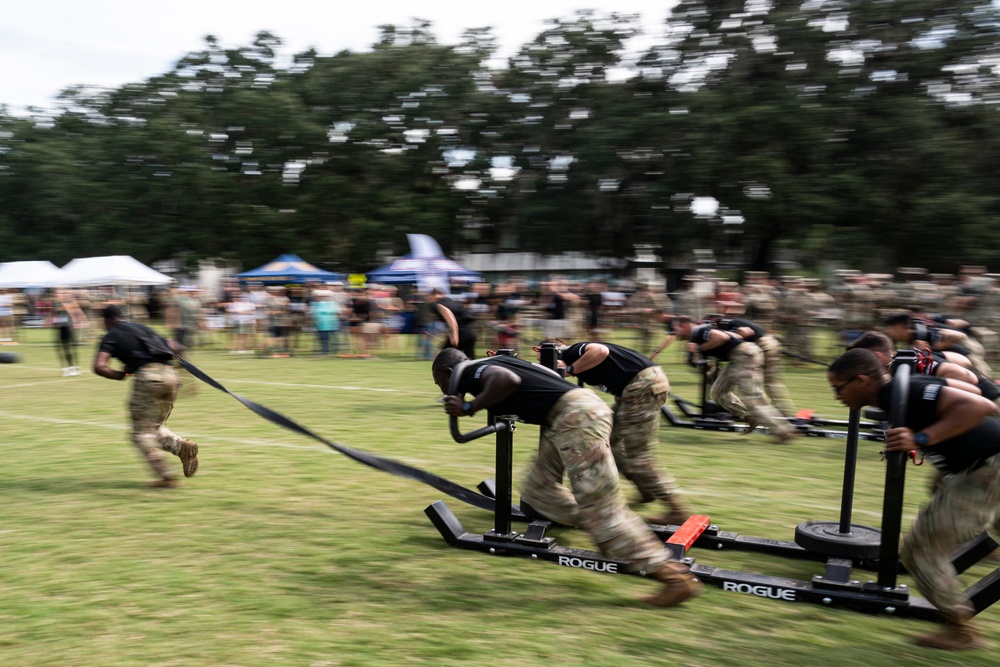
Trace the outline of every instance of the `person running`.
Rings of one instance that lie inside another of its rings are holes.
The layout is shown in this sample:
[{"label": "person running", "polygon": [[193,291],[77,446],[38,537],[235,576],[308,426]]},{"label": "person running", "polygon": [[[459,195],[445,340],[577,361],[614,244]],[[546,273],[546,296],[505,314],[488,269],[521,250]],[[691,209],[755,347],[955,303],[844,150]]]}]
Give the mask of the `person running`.
[{"label": "person running", "polygon": [[636,486],[642,497],[642,502],[660,501],[665,505],[666,512],[652,522],[667,525],[681,525],[692,513],[681,498],[675,479],[667,470],[657,468],[655,457],[662,408],[670,391],[670,384],[662,368],[646,357],[631,349],[611,343],[581,342],[565,346],[561,340],[544,341],[560,344],[561,360],[566,366],[566,373],[615,396],[611,448],[619,472]]},{"label": "person running", "polygon": [[65,289],[58,289],[56,293],[52,308],[51,325],[56,331],[56,340],[57,352],[60,358],[64,363],[62,370],[62,377],[79,376],[79,369],[76,365],[74,350],[76,344],[75,331],[84,328],[88,325],[87,317],[70,291]]},{"label": "person running", "polygon": [[474,358],[475,354],[474,348],[477,339],[474,326],[476,321],[475,317],[459,302],[445,295],[441,289],[433,288],[428,300],[433,304],[433,313],[447,326],[447,333],[441,349],[453,348],[461,350],[468,358]]},{"label": "person running", "polygon": [[[103,309],[101,315],[107,332],[101,341],[93,363],[93,373],[112,380],[124,380],[130,374],[134,378],[129,401],[129,409],[132,428],[131,440],[141,453],[156,476],[151,486],[161,488],[175,488],[180,482],[160,453],[166,451],[179,457],[185,478],[193,476],[199,467],[197,444],[172,432],[164,423],[171,413],[180,385],[180,380],[171,363],[175,347],[144,325],[125,322],[120,307],[112,305]],[[124,370],[113,369],[108,364],[113,357],[124,364]]]},{"label": "person running", "polygon": [[[568,526],[577,526],[586,530],[603,554],[629,562],[629,569],[643,572],[665,585],[658,593],[641,598],[647,603],[663,607],[675,606],[701,593],[702,585],[686,565],[674,560],[643,520],[629,509],[621,490],[610,446],[613,419],[610,407],[594,392],[575,386],[548,369],[514,357],[500,355],[470,362],[463,352],[450,347],[439,352],[431,366],[434,382],[445,395],[444,410],[451,416],[471,415],[486,408],[498,415],[516,415],[521,421],[541,426],[537,457],[526,478],[522,495],[541,516]],[[568,477],[572,491],[561,484],[564,476]],[[465,401],[466,393],[474,396],[473,401]]]},{"label": "person running", "polygon": [[14,290],[6,288],[0,287],[0,342],[4,343],[17,344],[17,324],[15,315]]},{"label": "person running", "polygon": [[[940,487],[919,513],[903,542],[900,555],[906,570],[913,576],[919,590],[939,611],[947,622],[940,631],[914,637],[915,643],[925,647],[944,650],[975,649],[984,645],[980,631],[972,621],[975,611],[964,596],[951,556],[959,547],[989,528],[1000,529],[1000,422],[996,418],[998,406],[982,396],[947,385],[945,379],[914,374],[909,381],[905,421],[886,430],[885,451],[920,451],[944,476]],[[828,381],[837,398],[852,410],[874,405],[889,413],[893,402],[893,380],[873,351],[853,348],[840,356],[829,366]]]},{"label": "person running", "polygon": [[690,317],[680,316],[671,320],[670,326],[676,337],[687,342],[688,352],[699,352],[728,362],[711,387],[711,398],[738,419],[746,420],[749,425],[747,433],[752,432],[757,425],[765,425],[780,445],[788,442],[799,433],[776,409],[769,404],[761,388],[763,381],[763,353],[758,346],[745,340],[735,333],[719,330],[708,324],[695,325]]},{"label": "person running", "polygon": [[786,417],[791,418],[795,417],[797,412],[781,376],[782,362],[782,346],[778,339],[757,323],[744,318],[720,318],[717,323],[720,329],[736,333],[744,340],[758,346],[763,353],[762,375],[765,394],[775,408]]}]

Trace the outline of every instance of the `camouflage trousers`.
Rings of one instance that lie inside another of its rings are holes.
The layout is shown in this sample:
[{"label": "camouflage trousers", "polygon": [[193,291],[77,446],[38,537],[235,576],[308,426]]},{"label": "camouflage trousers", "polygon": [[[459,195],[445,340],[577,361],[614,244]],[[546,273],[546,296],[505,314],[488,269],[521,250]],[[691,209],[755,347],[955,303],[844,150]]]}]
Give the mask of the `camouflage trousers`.
[{"label": "camouflage trousers", "polygon": [[994,377],[992,369],[986,360],[986,352],[985,348],[981,342],[970,337],[964,344],[970,350],[969,359],[971,363],[973,371],[985,378],[992,380]]},{"label": "camouflage trousers", "polygon": [[782,360],[781,355],[781,344],[773,335],[763,335],[756,343],[762,351],[764,356],[763,367],[763,381],[765,392],[774,407],[787,418],[795,417],[796,410],[791,400],[788,390],[781,377]]},{"label": "camouflage trousers", "polygon": [[129,403],[132,428],[131,439],[158,478],[165,479],[174,475],[161,453],[165,451],[175,455],[179,455],[181,438],[164,425],[172,410],[180,385],[180,381],[174,368],[168,365],[156,363],[150,363],[139,368],[133,375],[133,385]]},{"label": "camouflage trousers", "polygon": [[1000,337],[997,332],[991,329],[983,327],[973,327],[971,330],[973,338],[982,345],[984,359],[988,362],[994,362],[1000,359]]},{"label": "camouflage trousers", "polygon": [[655,322],[640,322],[637,327],[638,344],[635,348],[643,354],[650,355],[663,336],[662,326]]},{"label": "camouflage trousers", "polygon": [[799,355],[812,358],[812,347],[811,332],[809,327],[801,324],[787,324],[785,332],[785,344],[787,349]]},{"label": "camouflage trousers", "polygon": [[749,419],[767,427],[771,434],[781,436],[794,430],[775,408],[770,405],[762,389],[764,354],[758,346],[752,343],[744,342],[731,350],[729,361],[711,387],[711,399],[739,419]]},{"label": "camouflage trousers", "polygon": [[921,511],[903,542],[901,557],[908,571],[912,574],[921,593],[940,610],[947,621],[954,622],[967,619],[974,613],[968,601],[963,599],[960,583],[955,569],[951,562],[951,555],[956,549],[988,528],[1000,529],[1000,454],[985,460],[980,467],[944,476],[936,493]]},{"label": "camouflage trousers", "polygon": [[640,371],[615,401],[611,447],[615,462],[621,475],[632,482],[641,493],[644,501],[664,500],[673,496],[677,490],[676,482],[669,473],[657,469],[654,454],[655,448],[659,441],[659,427],[662,407],[670,390],[669,382],[660,366],[654,366]]},{"label": "camouflage trousers", "polygon": [[[523,482],[522,497],[543,515],[554,521],[586,530],[602,553],[613,558],[629,561],[631,570],[651,572],[658,570],[668,558],[668,552],[641,518],[630,510],[620,488],[618,474],[609,444],[612,428],[612,412],[606,403],[591,390],[575,389],[566,393],[549,412],[546,424],[541,427],[537,457]],[[572,492],[561,483],[564,477],[568,477]]]}]

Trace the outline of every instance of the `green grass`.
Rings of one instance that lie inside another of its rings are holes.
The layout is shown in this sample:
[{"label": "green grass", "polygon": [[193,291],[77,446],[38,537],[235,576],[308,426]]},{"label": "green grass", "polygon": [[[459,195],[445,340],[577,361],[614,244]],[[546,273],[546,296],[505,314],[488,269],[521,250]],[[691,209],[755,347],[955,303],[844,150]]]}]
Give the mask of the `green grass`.
[{"label": "green grass", "polygon": [[[127,440],[125,402],[128,386],[91,375],[62,379],[48,331],[28,331],[28,341],[16,348],[24,363],[0,366],[0,421],[3,425],[4,467],[0,483],[0,665],[308,665],[625,665],[744,666],[1000,664],[990,651],[949,656],[917,648],[906,640],[932,624],[756,598],[709,588],[701,598],[672,610],[651,609],[635,600],[656,586],[639,578],[611,576],[448,548],[422,511],[442,495],[429,487],[373,470],[260,419],[231,398],[206,386],[178,401],[169,423],[175,431],[202,443],[201,469],[181,490],[145,489],[148,473]],[[197,351],[192,360],[232,390],[286,414],[331,440],[416,465],[469,487],[494,474],[490,439],[462,445],[451,442],[428,364],[398,353],[382,359],[270,359]],[[798,522],[839,518],[843,440],[807,438],[783,447],[764,437],[710,433],[662,427],[660,457],[681,483],[691,505],[726,530],[790,541]],[[883,473],[876,443],[862,443],[855,503],[855,522],[879,526]],[[749,554],[691,551],[698,562],[807,580],[821,565]],[[787,380],[797,404],[831,416],[846,415],[826,386],[822,368],[789,369]],[[908,526],[925,496],[930,469],[909,467],[904,522]],[[698,381],[671,349],[664,362],[677,394],[696,400]],[[537,429],[521,424],[515,435],[515,465],[520,471],[529,461]],[[483,531],[493,524],[488,512],[448,501],[468,529]],[[585,533],[564,529],[554,534],[562,545],[590,547]],[[998,610],[979,616],[987,635],[1000,636]],[[978,565],[967,580],[989,571]]]}]

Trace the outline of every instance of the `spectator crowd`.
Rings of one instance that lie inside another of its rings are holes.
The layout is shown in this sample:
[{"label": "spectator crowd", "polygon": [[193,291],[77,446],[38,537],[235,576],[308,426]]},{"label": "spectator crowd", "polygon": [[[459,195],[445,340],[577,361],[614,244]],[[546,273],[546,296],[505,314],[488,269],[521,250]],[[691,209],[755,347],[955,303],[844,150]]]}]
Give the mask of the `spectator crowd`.
[{"label": "spectator crowd", "polygon": [[[552,277],[533,284],[524,279],[452,286],[450,298],[474,318],[480,356],[490,349],[517,349],[545,338],[599,340],[613,331],[631,333],[631,345],[643,354],[652,354],[663,339],[671,317],[684,314],[696,322],[714,318],[747,318],[779,336],[793,361],[829,357],[860,332],[883,327],[892,315],[951,322],[981,344],[988,360],[1000,357],[1000,276],[978,266],[963,266],[957,274],[935,274],[919,268],[902,267],[893,274],[874,274],[853,270],[839,270],[829,282],[801,276],[774,277],[762,272],[743,272],[740,282],[717,279],[711,271],[684,275],[677,290],[668,293],[661,283],[612,283]],[[373,284],[357,288],[340,282],[281,285],[242,285],[230,278],[214,291],[187,284],[150,294],[136,289],[121,294],[113,288],[64,289],[41,292],[0,289],[0,344],[16,344],[22,327],[46,327],[69,329],[77,345],[93,343],[99,333],[90,323],[100,321],[97,314],[107,305],[118,305],[132,321],[162,320],[169,334],[188,348],[224,349],[236,354],[343,356],[371,358],[393,353],[430,359],[449,333],[429,294],[413,288]]]}]

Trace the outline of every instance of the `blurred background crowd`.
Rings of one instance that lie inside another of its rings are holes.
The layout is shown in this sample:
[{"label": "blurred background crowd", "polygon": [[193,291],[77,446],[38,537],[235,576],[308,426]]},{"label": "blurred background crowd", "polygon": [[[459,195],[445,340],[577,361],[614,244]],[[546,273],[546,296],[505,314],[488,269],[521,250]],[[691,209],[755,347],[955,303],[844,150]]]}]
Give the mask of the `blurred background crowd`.
[{"label": "blurred background crowd", "polygon": [[[506,281],[451,284],[452,298],[474,316],[479,353],[534,345],[544,338],[575,340],[625,339],[637,350],[648,355],[664,339],[672,315],[688,315],[698,320],[714,317],[742,317],[752,320],[783,339],[786,351],[807,358],[829,359],[857,332],[880,328],[890,316],[905,312],[916,318],[960,320],[963,330],[983,345],[988,359],[1000,357],[1000,276],[981,266],[964,266],[955,274],[936,274],[917,267],[901,267],[893,274],[873,274],[844,268],[829,281],[789,274],[778,279],[763,272],[746,271],[735,280],[719,279],[711,269],[683,276],[678,289],[668,293],[661,282],[581,280],[554,276],[536,282],[516,278]],[[0,344],[16,344],[22,328],[71,328],[76,344],[91,344],[101,337],[99,311],[108,304],[120,305],[135,321],[156,321],[189,349],[225,350],[237,354],[375,357],[388,354],[430,359],[447,332],[428,295],[409,285],[350,285],[337,281],[272,286],[243,284],[229,277],[214,289],[191,284],[164,288],[86,288],[43,290],[0,289]]]}]

